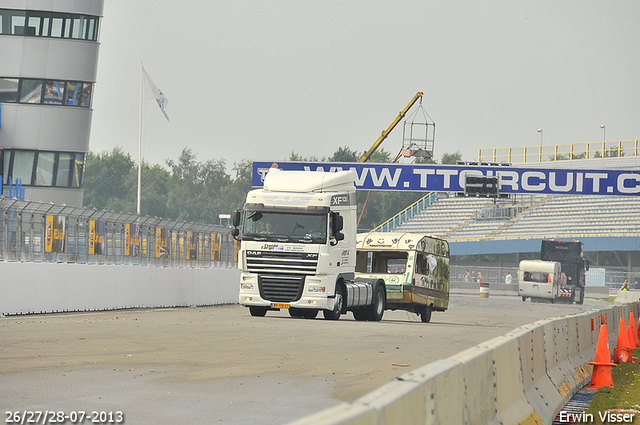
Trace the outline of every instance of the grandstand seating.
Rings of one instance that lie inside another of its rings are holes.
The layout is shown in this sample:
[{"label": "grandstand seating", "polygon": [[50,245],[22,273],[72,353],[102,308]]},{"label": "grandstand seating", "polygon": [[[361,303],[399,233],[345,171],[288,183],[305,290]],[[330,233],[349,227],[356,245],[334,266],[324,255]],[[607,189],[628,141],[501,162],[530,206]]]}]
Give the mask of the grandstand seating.
[{"label": "grandstand seating", "polygon": [[640,197],[553,195],[531,196],[527,202],[520,202],[521,206],[514,217],[493,217],[483,213],[496,208],[508,207],[516,203],[511,200],[498,200],[496,205],[490,198],[454,197],[440,199],[425,208],[409,220],[396,227],[396,231],[423,232],[453,240],[468,240],[555,237],[616,236],[640,235]]}]

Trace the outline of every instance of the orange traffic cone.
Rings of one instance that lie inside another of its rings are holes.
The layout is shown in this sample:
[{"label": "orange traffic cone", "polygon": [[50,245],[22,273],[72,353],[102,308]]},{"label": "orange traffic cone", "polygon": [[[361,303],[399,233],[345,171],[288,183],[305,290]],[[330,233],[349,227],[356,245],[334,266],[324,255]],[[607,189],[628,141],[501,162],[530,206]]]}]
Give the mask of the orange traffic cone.
[{"label": "orange traffic cone", "polygon": [[636,327],[635,322],[634,313],[630,311],[629,326],[629,341],[631,346],[632,344],[632,348],[640,348],[640,343],[638,335],[638,331]]},{"label": "orange traffic cone", "polygon": [[611,367],[618,365],[612,363],[609,350],[607,326],[603,324],[600,329],[595,358],[594,362],[587,363],[594,366],[592,374],[591,385],[586,388],[597,389],[603,387],[613,387],[613,382],[612,378]]},{"label": "orange traffic cone", "polygon": [[625,322],[624,318],[621,317],[618,335],[618,340],[617,347],[614,348],[614,362],[618,364],[623,362],[627,362],[634,363],[632,357],[632,353],[628,338],[628,333]]}]

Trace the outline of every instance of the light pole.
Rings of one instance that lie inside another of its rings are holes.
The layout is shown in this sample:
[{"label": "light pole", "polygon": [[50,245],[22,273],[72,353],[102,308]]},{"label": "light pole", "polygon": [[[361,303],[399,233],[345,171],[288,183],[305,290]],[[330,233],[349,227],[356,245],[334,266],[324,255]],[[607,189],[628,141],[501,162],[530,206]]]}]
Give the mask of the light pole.
[{"label": "light pole", "polygon": [[543,137],[543,129],[539,128],[537,131],[540,133],[540,143],[539,158],[539,162],[542,162],[542,155]]},{"label": "light pole", "polygon": [[606,140],[606,128],[605,124],[603,124],[600,126],[603,130],[603,142],[607,141]]},{"label": "light pole", "polygon": [[541,137],[540,141],[541,139],[540,145],[542,149],[543,139],[543,129],[540,128],[536,131],[539,132],[541,136]]}]

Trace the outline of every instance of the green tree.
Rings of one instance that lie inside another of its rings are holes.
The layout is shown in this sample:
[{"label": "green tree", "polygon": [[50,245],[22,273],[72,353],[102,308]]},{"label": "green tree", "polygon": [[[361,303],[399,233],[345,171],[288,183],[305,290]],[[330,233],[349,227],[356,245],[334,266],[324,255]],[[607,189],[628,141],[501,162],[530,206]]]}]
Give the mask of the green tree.
[{"label": "green tree", "polygon": [[235,173],[235,178],[227,185],[222,190],[221,196],[227,206],[226,210],[220,212],[229,213],[241,209],[244,204],[247,192],[252,189],[252,160],[244,159],[238,163],[234,163],[233,169]]},{"label": "green tree", "polygon": [[115,147],[111,152],[105,151],[100,154],[96,154],[92,152],[87,153],[85,170],[83,203],[85,207],[100,209],[117,209],[119,212],[126,203],[127,196],[130,188],[126,186],[127,177],[134,168],[134,163],[129,154],[124,154],[121,147]]},{"label": "green tree", "polygon": [[381,148],[381,149],[376,150],[370,157],[368,162],[375,163],[392,163],[393,161],[391,154],[391,153]]},{"label": "green tree", "polygon": [[442,156],[441,160],[441,164],[456,164],[456,162],[461,160],[462,158],[462,154],[460,151],[456,151],[453,153],[444,153]]},{"label": "green tree", "polygon": [[328,157],[328,162],[358,162],[360,155],[356,152],[345,146],[346,147],[340,147],[329,159]]},{"label": "green tree", "polygon": [[[617,147],[611,147],[609,148],[604,150],[604,157],[606,158],[623,157],[625,156],[625,152]],[[602,151],[595,151],[594,156],[594,158],[602,158]]]},{"label": "green tree", "polygon": [[[170,172],[158,164],[150,165],[143,161],[142,165],[141,184],[141,214],[153,217],[172,218],[169,213],[167,206],[167,196],[170,179]],[[137,199],[137,166],[129,176],[129,180],[136,180],[130,185],[135,189]]]},{"label": "green tree", "polygon": [[[296,162],[318,162],[318,161],[317,157],[313,156],[309,157],[304,157],[292,151],[290,156],[287,160],[287,161]],[[326,158],[322,158],[322,162],[326,161]]]},{"label": "green tree", "polygon": [[416,164],[437,164],[437,160],[435,160],[431,157],[417,157],[415,161]]},{"label": "green tree", "polygon": [[227,210],[226,201],[221,197],[222,189],[232,181],[230,177],[226,172],[226,165],[224,159],[212,160],[201,162],[196,161],[196,156],[190,148],[184,148],[177,162],[170,160],[166,161],[171,173],[168,190],[167,203],[168,211],[171,217],[177,220],[212,223],[218,222],[218,214]]}]

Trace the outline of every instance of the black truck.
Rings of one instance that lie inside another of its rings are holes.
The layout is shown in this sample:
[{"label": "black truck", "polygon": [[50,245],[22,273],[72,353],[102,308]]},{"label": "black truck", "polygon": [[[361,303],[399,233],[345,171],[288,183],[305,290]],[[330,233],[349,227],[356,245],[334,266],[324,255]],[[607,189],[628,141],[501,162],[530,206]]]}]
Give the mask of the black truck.
[{"label": "black truck", "polygon": [[573,241],[543,240],[541,246],[541,261],[553,261],[561,263],[561,270],[566,276],[565,288],[569,293],[565,292],[565,296],[569,302],[575,302],[578,304],[582,304],[584,300],[585,286],[585,272],[589,270],[589,262],[584,260],[582,248],[582,243],[578,241]]}]

